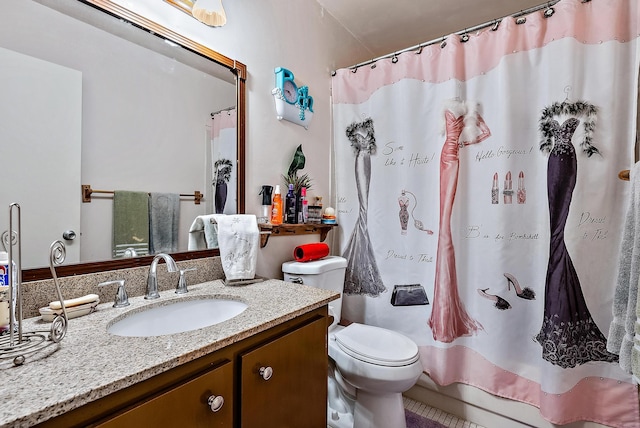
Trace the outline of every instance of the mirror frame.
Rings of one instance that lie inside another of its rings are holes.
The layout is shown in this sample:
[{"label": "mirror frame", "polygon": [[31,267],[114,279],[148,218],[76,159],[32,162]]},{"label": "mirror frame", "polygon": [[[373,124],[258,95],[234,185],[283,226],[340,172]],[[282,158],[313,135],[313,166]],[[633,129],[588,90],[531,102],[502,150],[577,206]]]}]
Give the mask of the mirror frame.
[{"label": "mirror frame", "polygon": [[[109,0],[76,0],[113,16],[117,19],[122,19],[154,35],[171,41],[194,53],[225,67],[235,75],[236,84],[237,140],[237,213],[245,213],[245,142],[246,86],[247,70],[244,64],[223,55],[159,24],[133,12]],[[63,265],[56,267],[56,275],[60,277],[138,267],[149,266],[154,256],[149,256]],[[216,256],[220,254],[218,249],[211,249],[173,253],[171,254],[175,261],[189,260]],[[44,280],[53,278],[49,267],[22,270],[22,281],[29,281]]]}]

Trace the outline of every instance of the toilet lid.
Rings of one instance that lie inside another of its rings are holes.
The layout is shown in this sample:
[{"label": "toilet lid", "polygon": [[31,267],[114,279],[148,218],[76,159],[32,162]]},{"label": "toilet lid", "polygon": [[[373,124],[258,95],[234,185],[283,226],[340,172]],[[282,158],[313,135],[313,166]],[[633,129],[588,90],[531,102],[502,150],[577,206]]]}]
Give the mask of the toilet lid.
[{"label": "toilet lid", "polygon": [[397,332],[378,327],[354,323],[335,333],[335,340],[339,347],[347,354],[354,358],[373,364],[388,366],[401,366],[411,364],[418,360],[418,347],[414,342],[405,336]]}]

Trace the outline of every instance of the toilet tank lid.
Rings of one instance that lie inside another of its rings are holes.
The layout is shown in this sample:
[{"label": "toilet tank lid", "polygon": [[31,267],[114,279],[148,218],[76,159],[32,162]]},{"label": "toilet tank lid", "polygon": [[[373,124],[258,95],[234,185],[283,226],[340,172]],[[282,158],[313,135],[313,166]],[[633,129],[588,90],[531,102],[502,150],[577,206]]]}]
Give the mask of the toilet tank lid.
[{"label": "toilet tank lid", "polygon": [[319,274],[333,270],[344,268],[347,266],[347,261],[345,258],[337,256],[328,256],[321,259],[305,262],[290,261],[282,264],[282,272],[294,274]]}]

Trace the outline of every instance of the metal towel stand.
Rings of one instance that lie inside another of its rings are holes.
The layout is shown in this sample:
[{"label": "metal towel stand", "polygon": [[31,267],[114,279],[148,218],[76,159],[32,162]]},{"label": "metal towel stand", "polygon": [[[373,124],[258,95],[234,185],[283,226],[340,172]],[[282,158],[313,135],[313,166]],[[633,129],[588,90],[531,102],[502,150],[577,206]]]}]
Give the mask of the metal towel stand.
[{"label": "metal towel stand", "polygon": [[[62,314],[56,316],[49,330],[27,332],[23,333],[22,328],[23,314],[22,310],[21,277],[21,234],[20,205],[12,202],[9,206],[9,232],[2,235],[3,243],[8,249],[9,267],[8,271],[9,283],[9,316],[10,320],[9,331],[0,336],[0,360],[12,360],[15,367],[24,364],[27,356],[42,350],[50,345],[59,343],[66,335],[68,320],[66,309],[54,266],[62,263],[66,255],[65,245],[60,241],[54,241],[50,248],[50,267],[59,300],[62,307]],[[14,211],[17,216],[17,230],[14,230]],[[16,257],[14,257],[14,246],[17,251]],[[47,338],[45,333],[49,333]]]}]

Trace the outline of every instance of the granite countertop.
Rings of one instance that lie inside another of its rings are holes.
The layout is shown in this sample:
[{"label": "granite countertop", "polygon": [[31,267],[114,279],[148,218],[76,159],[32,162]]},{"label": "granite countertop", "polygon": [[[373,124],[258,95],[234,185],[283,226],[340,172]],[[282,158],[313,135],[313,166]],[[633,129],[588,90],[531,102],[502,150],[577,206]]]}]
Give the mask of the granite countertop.
[{"label": "granite countertop", "polygon": [[[161,292],[160,299],[149,301],[140,296],[129,299],[131,305],[125,308],[112,308],[112,302],[98,304],[96,312],[70,320],[66,336],[59,344],[52,344],[36,354],[28,355],[23,366],[14,366],[11,360],[0,360],[0,394],[3,398],[0,408],[0,427],[26,427],[31,426],[207,354],[322,306],[339,296],[334,292],[297,284],[274,280],[242,286],[227,286],[220,280],[190,286],[187,295],[176,295],[173,290]],[[113,320],[130,311],[138,311],[144,306],[161,304],[172,300],[197,298],[202,296],[225,297],[245,302],[249,307],[238,316],[218,324],[197,330],[156,337],[119,337],[106,332],[107,327]],[[50,325],[37,316],[23,321],[23,332],[48,331]]]}]

